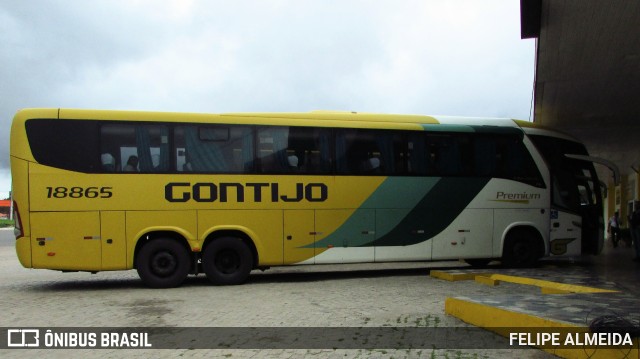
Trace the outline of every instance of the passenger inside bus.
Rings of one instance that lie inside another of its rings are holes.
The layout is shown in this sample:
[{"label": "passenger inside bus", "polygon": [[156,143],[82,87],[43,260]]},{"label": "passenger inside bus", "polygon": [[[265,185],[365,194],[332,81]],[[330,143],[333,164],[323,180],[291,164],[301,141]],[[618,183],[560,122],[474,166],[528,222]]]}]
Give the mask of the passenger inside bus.
[{"label": "passenger inside bus", "polygon": [[133,155],[129,157],[129,158],[126,165],[123,170],[125,172],[138,172],[138,157]]},{"label": "passenger inside bus", "polygon": [[109,153],[104,153],[101,155],[101,159],[103,170],[107,172],[115,172],[116,167],[115,164],[115,158]]}]

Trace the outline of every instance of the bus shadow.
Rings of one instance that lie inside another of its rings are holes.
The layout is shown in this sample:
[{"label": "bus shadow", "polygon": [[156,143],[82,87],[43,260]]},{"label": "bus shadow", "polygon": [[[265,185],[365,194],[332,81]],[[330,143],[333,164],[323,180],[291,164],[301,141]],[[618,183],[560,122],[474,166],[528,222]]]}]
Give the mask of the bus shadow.
[{"label": "bus shadow", "polygon": [[[246,283],[243,285],[261,284],[282,283],[320,282],[327,281],[357,279],[397,277],[424,276],[429,276],[431,270],[451,270],[470,269],[465,265],[455,267],[449,266],[438,267],[430,266],[406,268],[376,268],[340,270],[296,271],[279,271],[269,272],[269,270],[262,272],[253,272]],[[182,286],[211,285],[205,275],[202,274],[196,277],[191,275]]]},{"label": "bus shadow", "polygon": [[[431,271],[436,270],[463,271],[495,271],[506,274],[542,277],[558,272],[566,276],[577,275],[597,277],[605,273],[614,272],[616,266],[625,266],[622,278],[617,278],[624,282],[627,277],[633,277],[635,284],[639,275],[636,271],[630,276],[627,260],[620,260],[616,257],[612,258],[562,258],[546,259],[539,262],[538,266],[531,268],[510,269],[502,267],[498,261],[484,267],[475,268],[462,263],[444,262],[437,263],[431,262],[426,262],[422,265],[402,268],[376,268],[374,264],[360,268],[349,268],[346,264],[344,269],[337,265],[317,265],[317,270],[307,267],[280,267],[264,271],[253,271],[245,285],[279,283],[298,283],[373,278],[403,277],[410,276],[429,276]],[[39,281],[20,285],[20,289],[41,292],[90,291],[141,289],[155,290],[144,285],[133,270],[127,274],[100,278],[100,273],[93,277],[82,278],[78,277],[67,279],[61,277],[53,281]],[[188,276],[180,288],[213,286],[203,272],[196,276],[192,275]]]},{"label": "bus shadow", "polygon": [[[429,276],[431,270],[455,270],[470,269],[467,265],[453,266],[436,266],[425,264],[425,267],[399,268],[391,268],[341,269],[335,269],[331,270],[321,269],[317,271],[306,270],[302,271],[294,269],[290,271],[277,269],[272,272],[266,271],[262,272],[254,271],[244,285],[250,286],[254,284],[287,283],[320,282],[327,281],[374,278],[402,277],[419,276]],[[97,291],[139,289],[155,290],[144,285],[142,281],[136,276],[126,278],[64,279],[57,280],[53,282],[39,282],[28,285],[27,290],[42,292],[87,291]],[[182,285],[178,288],[211,286],[221,288],[212,284],[202,272],[198,276],[191,275],[187,277]]]}]

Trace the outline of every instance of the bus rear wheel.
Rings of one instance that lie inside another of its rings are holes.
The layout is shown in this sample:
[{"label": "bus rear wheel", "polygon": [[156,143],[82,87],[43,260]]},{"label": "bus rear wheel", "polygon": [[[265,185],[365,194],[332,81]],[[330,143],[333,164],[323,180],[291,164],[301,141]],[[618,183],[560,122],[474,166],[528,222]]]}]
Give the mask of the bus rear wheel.
[{"label": "bus rear wheel", "polygon": [[535,234],[528,230],[517,229],[510,232],[505,241],[502,260],[502,264],[506,267],[523,268],[535,266],[542,254],[541,245],[541,241]]},{"label": "bus rear wheel", "polygon": [[205,247],[202,259],[203,268],[208,278],[213,284],[220,285],[233,285],[245,283],[253,267],[253,256],[251,250],[241,239],[233,237],[223,237],[214,240]]},{"label": "bus rear wheel", "polygon": [[177,240],[169,238],[158,238],[145,243],[138,253],[136,259],[136,266],[138,274],[144,283],[148,286],[154,288],[167,288],[180,286],[189,273],[190,265],[190,258],[188,250],[180,243]]}]

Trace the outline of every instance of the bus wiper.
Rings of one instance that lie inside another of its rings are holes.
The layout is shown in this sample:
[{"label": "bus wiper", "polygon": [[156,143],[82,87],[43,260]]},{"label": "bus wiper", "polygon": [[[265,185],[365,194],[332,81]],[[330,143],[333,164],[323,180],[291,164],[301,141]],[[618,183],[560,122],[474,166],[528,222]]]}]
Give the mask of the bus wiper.
[{"label": "bus wiper", "polygon": [[590,162],[597,163],[605,166],[611,170],[613,174],[614,184],[616,187],[619,183],[620,179],[620,172],[617,166],[611,161],[601,158],[586,155],[568,154],[563,155],[568,158],[580,160]]}]

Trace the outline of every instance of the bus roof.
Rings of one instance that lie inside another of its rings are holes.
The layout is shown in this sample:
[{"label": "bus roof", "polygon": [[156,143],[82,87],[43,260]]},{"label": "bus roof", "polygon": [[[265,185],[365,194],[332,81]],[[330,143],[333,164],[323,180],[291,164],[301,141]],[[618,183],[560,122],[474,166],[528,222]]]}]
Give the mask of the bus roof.
[{"label": "bus roof", "polygon": [[512,119],[504,118],[472,117],[387,114],[341,111],[328,111],[322,110],[306,112],[272,112],[222,113],[218,114],[141,111],[111,110],[35,108],[19,110],[17,116],[25,119],[32,118],[45,118],[88,119],[133,120],[154,120],[165,121],[179,115],[187,121],[217,117],[240,117],[280,119],[325,120],[368,122],[404,123],[427,124],[493,125],[512,127],[522,127],[529,122],[521,121],[514,122]]},{"label": "bus roof", "polygon": [[176,122],[223,123],[229,121],[229,118],[234,118],[234,123],[243,124],[255,124],[257,119],[263,119],[260,124],[279,125],[293,125],[310,126],[309,121],[318,121],[324,126],[349,127],[357,122],[359,127],[405,129],[424,129],[426,124],[431,128],[437,128],[437,125],[488,126],[519,128],[528,134],[537,134],[564,138],[576,141],[572,136],[526,121],[504,118],[480,117],[445,116],[411,115],[367,113],[346,111],[334,111],[320,110],[304,112],[223,113],[219,114],[113,110],[72,109],[24,109],[17,112],[14,121],[18,122],[33,118],[45,118],[117,120]]}]

